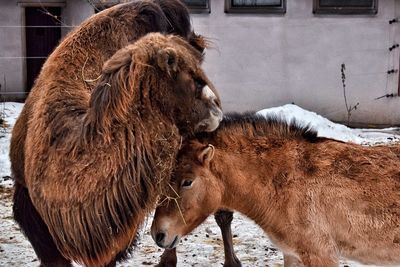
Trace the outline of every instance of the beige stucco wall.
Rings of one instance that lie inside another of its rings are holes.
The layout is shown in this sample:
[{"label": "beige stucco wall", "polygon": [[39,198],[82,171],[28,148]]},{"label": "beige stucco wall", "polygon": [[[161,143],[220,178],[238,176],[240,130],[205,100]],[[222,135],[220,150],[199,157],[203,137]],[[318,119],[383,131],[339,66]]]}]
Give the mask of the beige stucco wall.
[{"label": "beige stucco wall", "polygon": [[388,21],[399,15],[400,0],[380,0],[378,14],[374,16],[351,16],[313,15],[311,0],[287,0],[287,13],[283,15],[263,15],[229,14],[224,13],[224,1],[211,0],[211,14],[193,14],[194,27],[198,32],[207,36],[213,41],[215,48],[207,51],[205,69],[219,91],[226,111],[234,111],[257,110],[293,102],[300,106],[317,112],[335,121],[347,121],[347,114],[343,97],[340,69],[342,63],[346,64],[346,72],[347,96],[349,104],[360,103],[357,110],[352,112],[351,122],[382,124],[400,124],[400,97],[374,100],[374,98],[390,93],[397,93],[398,73],[391,75],[385,74],[388,69],[398,69],[399,59],[399,49],[389,52],[388,48],[394,43],[399,42],[399,31],[400,23],[389,25]]},{"label": "beige stucco wall", "polygon": [[[23,54],[22,37],[23,28],[19,27],[22,21],[22,10],[16,5],[16,1],[0,1],[0,75],[1,93],[8,93],[4,91],[24,91],[24,78],[23,71],[24,59],[22,58]],[[5,78],[6,82],[3,82]]]}]

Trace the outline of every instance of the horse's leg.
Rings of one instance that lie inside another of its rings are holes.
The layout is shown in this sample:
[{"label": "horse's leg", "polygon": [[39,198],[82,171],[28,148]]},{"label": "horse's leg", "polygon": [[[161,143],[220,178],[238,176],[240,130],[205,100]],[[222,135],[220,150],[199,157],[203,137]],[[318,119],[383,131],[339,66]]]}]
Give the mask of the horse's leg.
[{"label": "horse's leg", "polygon": [[322,267],[320,266],[329,267],[338,267],[339,265],[339,261],[337,257],[331,254],[327,251],[320,251],[314,250],[316,251],[309,252],[305,252],[300,255],[300,257],[304,265],[308,267]]},{"label": "horse's leg", "polygon": [[232,211],[224,210],[220,210],[215,213],[215,219],[217,223],[221,230],[224,245],[224,249],[225,257],[224,267],[237,267],[241,266],[241,262],[240,261],[235,254],[232,241],[231,223],[233,219],[233,213]]},{"label": "horse's leg", "polygon": [[175,267],[177,264],[176,248],[172,248],[174,249],[165,249],[161,257],[161,259],[158,265],[155,266],[160,267]]},{"label": "horse's leg", "polygon": [[23,232],[30,242],[41,263],[40,266],[45,267],[49,266],[56,267],[66,267],[72,266],[70,261],[63,257],[57,248],[50,234],[46,225],[34,207],[30,198],[27,188],[21,185],[17,182],[15,182],[15,189],[13,201],[13,215],[14,219],[18,224]]},{"label": "horse's leg", "polygon": [[293,256],[292,255],[284,254],[284,267],[304,267],[304,266],[300,260]]}]

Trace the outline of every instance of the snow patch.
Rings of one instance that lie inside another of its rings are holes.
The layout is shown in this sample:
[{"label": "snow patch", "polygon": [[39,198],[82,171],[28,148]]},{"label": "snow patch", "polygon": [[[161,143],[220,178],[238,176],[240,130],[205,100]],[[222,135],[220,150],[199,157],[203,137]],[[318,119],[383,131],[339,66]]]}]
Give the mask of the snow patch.
[{"label": "snow patch", "polygon": [[353,129],[341,124],[335,123],[313,112],[303,109],[296,105],[288,104],[283,106],[260,110],[257,114],[265,116],[269,116],[274,115],[281,118],[289,123],[295,120],[301,125],[308,125],[318,132],[318,136],[329,138],[341,141],[365,145],[372,145],[399,142],[400,140],[400,136],[395,133],[400,133],[400,128],[372,129]]}]

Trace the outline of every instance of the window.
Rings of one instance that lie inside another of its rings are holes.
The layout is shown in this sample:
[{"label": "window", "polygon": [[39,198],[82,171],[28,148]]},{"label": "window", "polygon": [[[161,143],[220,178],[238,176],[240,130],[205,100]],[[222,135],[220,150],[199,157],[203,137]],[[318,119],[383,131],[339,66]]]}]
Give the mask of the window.
[{"label": "window", "polygon": [[313,12],[317,14],[376,14],[378,10],[378,0],[314,0]]},{"label": "window", "polygon": [[183,0],[183,1],[188,7],[191,13],[210,13],[210,7],[209,0]]},{"label": "window", "polygon": [[225,12],[230,13],[280,13],[282,14],[286,12],[286,0],[225,0]]}]

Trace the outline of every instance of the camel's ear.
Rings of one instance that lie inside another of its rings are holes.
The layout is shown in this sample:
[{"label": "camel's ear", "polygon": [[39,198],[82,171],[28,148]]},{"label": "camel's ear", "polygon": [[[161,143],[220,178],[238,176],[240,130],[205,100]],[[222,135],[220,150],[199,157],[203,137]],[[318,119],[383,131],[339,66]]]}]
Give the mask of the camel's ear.
[{"label": "camel's ear", "polygon": [[213,145],[209,144],[207,146],[202,149],[198,156],[198,160],[204,165],[207,164],[209,164],[213,157],[214,156],[215,148]]},{"label": "camel's ear", "polygon": [[203,53],[206,48],[209,47],[209,42],[206,38],[201,35],[198,35],[193,32],[192,32],[190,37],[189,40],[190,45],[192,46],[201,53]]},{"label": "camel's ear", "polygon": [[124,122],[126,118],[126,114],[129,110],[129,106],[135,96],[135,94],[131,92],[129,80],[129,73],[132,62],[132,51],[128,49],[124,48],[119,50],[104,64],[102,74],[99,79],[96,86],[92,92],[90,100],[91,115],[94,126],[99,131],[102,129],[109,128],[113,122]]},{"label": "camel's ear", "polygon": [[178,66],[178,62],[177,53],[175,49],[171,48],[167,48],[160,50],[157,54],[157,63],[160,68],[164,71],[165,71],[169,74],[170,74],[177,71]]}]

